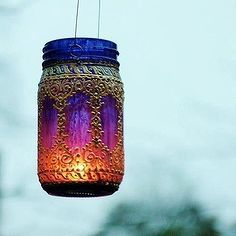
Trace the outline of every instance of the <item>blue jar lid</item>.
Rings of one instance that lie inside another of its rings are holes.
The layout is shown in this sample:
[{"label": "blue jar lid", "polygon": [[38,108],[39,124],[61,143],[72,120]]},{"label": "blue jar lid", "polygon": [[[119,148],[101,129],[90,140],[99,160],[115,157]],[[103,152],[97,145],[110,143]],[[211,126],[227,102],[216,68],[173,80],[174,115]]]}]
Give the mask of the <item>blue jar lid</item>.
[{"label": "blue jar lid", "polygon": [[43,51],[43,67],[54,63],[68,61],[92,61],[90,62],[99,61],[105,61],[113,63],[118,63],[117,60],[119,53],[117,50],[117,46],[114,42],[107,40],[95,38],[67,38],[63,39],[59,39],[51,41],[45,44]]}]

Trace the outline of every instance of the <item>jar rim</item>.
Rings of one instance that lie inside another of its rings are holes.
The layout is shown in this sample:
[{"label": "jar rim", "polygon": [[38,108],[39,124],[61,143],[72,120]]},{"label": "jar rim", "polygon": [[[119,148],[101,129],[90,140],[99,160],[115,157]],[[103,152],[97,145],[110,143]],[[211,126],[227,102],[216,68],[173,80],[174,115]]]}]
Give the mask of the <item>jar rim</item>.
[{"label": "jar rim", "polygon": [[110,40],[106,39],[99,38],[87,37],[68,37],[66,38],[60,38],[48,41],[45,45],[45,46],[50,43],[53,43],[59,41],[74,40],[92,40],[108,42],[114,44],[116,46],[118,45],[114,42]]},{"label": "jar rim", "polygon": [[72,60],[79,61],[104,61],[113,62],[117,63],[117,58],[119,54],[117,48],[117,44],[109,40],[97,38],[91,38],[82,37],[78,38],[65,38],[57,39],[50,41],[46,43],[43,49],[43,61],[44,59],[43,65],[47,65],[59,61],[63,62],[64,61],[68,61]]}]

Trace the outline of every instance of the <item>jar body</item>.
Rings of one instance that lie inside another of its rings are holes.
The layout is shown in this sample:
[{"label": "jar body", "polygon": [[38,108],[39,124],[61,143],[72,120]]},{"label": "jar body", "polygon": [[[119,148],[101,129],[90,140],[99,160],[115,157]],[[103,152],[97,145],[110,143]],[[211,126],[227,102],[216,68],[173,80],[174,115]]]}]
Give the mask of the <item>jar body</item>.
[{"label": "jar body", "polygon": [[89,197],[109,195],[117,191],[124,174],[123,120],[123,102],[124,98],[123,85],[119,73],[119,65],[107,62],[73,61],[63,61],[45,67],[39,84],[38,97],[39,116],[38,123],[38,173],[40,182],[44,190],[53,195],[75,197]]}]

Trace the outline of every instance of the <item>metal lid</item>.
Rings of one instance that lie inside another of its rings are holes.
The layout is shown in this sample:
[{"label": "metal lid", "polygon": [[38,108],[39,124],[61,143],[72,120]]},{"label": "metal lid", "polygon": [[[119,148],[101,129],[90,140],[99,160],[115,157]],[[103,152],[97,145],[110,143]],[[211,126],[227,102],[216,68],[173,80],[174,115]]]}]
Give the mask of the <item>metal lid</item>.
[{"label": "metal lid", "polygon": [[117,60],[119,53],[117,50],[117,46],[114,42],[107,40],[95,38],[66,38],[64,39],[59,39],[51,41],[46,43],[43,49],[43,66],[58,62],[69,61],[75,60],[76,61],[105,61],[118,63]]}]

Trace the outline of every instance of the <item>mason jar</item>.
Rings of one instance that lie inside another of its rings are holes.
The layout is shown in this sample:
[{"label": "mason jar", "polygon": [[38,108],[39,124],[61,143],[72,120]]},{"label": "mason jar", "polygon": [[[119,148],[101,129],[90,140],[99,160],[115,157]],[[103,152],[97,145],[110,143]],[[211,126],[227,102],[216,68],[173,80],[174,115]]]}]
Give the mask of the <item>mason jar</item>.
[{"label": "mason jar", "polygon": [[92,197],[109,195],[117,191],[124,175],[123,117],[123,105],[124,97],[123,84],[120,77],[119,69],[117,45],[113,42],[101,39],[85,38],[68,38],[64,39],[60,39],[49,42],[44,46],[43,53],[43,71],[38,90],[38,172],[39,180],[43,189],[50,195],[73,197]]}]

